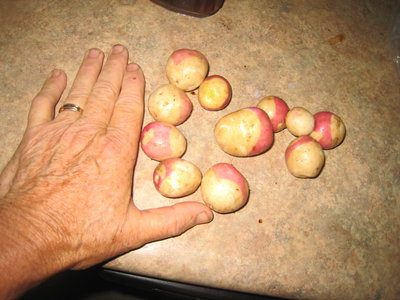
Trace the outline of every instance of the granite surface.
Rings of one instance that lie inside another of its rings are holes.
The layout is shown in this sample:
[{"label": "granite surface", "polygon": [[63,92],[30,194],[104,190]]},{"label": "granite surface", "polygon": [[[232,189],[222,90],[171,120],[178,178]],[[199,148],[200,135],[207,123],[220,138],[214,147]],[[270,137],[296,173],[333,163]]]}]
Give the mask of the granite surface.
[{"label": "granite surface", "polygon": [[[290,1],[286,0],[227,0],[221,10],[211,17],[200,19],[177,14],[164,9],[147,0],[99,0],[95,1],[45,0],[2,0],[0,4],[0,168],[4,166],[18,144],[24,129],[30,101],[52,68],[63,68],[73,78],[85,49],[97,47],[107,51],[116,42],[128,46],[132,59],[142,66],[147,80],[146,97],[159,85],[167,82],[164,69],[168,55],[177,48],[193,48],[201,51],[210,61],[210,74],[220,74],[231,82],[233,89],[233,101],[224,111],[206,112],[197,104],[196,93],[190,96],[195,106],[191,118],[179,127],[188,139],[188,149],[184,158],[193,162],[204,172],[213,164],[219,162],[233,163],[248,179],[251,190],[249,202],[242,210],[230,215],[215,214],[214,222],[196,228],[179,237],[149,244],[109,262],[106,267],[128,272],[222,288],[294,298],[323,299],[399,299],[400,295],[400,208],[399,204],[400,190],[400,81],[392,60],[389,36],[397,1],[347,0]],[[284,149],[293,138],[287,130],[275,135],[275,144],[267,153],[251,158],[236,158],[223,153],[213,141],[213,126],[221,116],[247,106],[255,106],[259,98],[274,94],[286,100],[289,106],[303,106],[314,113],[323,110],[333,111],[344,119],[347,129],[346,140],[337,148],[326,152],[326,164],[320,176],[311,180],[294,178],[287,171],[284,160]],[[200,193],[178,200],[164,198],[155,191],[151,179],[155,164],[140,151],[135,180],[134,200],[139,208],[156,207],[190,199],[201,201]],[[145,123],[152,120],[146,111]]]}]

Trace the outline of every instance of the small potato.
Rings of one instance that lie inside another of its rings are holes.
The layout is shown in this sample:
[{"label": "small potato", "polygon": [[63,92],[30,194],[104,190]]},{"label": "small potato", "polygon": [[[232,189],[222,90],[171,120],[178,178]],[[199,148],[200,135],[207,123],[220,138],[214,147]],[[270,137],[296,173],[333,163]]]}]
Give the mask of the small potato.
[{"label": "small potato", "polygon": [[309,136],[302,136],[297,138],[291,142],[286,150],[285,155],[285,159],[287,167],[291,174],[296,177],[303,178],[312,178],[318,176],[322,169],[325,161],[325,157],[323,151],[321,147],[314,139]]},{"label": "small potato", "polygon": [[170,83],[185,91],[191,91],[199,87],[202,82],[207,75],[209,67],[208,62],[206,58],[203,54],[196,50],[186,49],[180,49],[173,52],[170,56],[167,61],[166,70],[167,77]]},{"label": "small potato", "polygon": [[150,113],[155,120],[171,124],[176,126],[184,122],[190,115],[192,111],[193,107],[192,103],[188,97],[185,92],[175,86],[170,84],[166,84],[159,87],[149,96],[148,105],[148,109]]},{"label": "small potato", "polygon": [[184,153],[186,149],[187,144],[186,140],[184,136],[175,126],[162,122],[151,122],[143,128],[141,136],[141,147],[145,154],[150,158],[155,160],[160,161],[170,158],[174,158],[181,157]]},{"label": "small potato", "polygon": [[271,147],[274,139],[272,125],[268,116],[263,110],[255,107],[249,107],[229,114],[221,118],[217,123],[214,130],[216,141],[223,151],[231,155],[243,157],[256,155],[266,151]]},{"label": "small potato", "polygon": [[164,197],[174,198],[186,196],[195,192],[201,183],[202,175],[200,171],[196,166],[189,162],[179,158],[170,158],[159,163],[153,174],[153,181],[156,188]]},{"label": "small potato", "polygon": [[231,99],[232,93],[232,89],[230,84],[224,77],[217,75],[213,75],[206,78],[201,84],[199,88],[198,99],[200,104],[204,109],[212,111],[220,110],[226,107],[229,103]]},{"label": "small potato", "polygon": [[219,213],[230,213],[238,210],[244,206],[248,202],[249,190],[248,183],[244,176],[231,164],[224,163],[220,163],[211,167],[205,174],[202,180],[201,186],[201,190],[203,201],[213,210]]},{"label": "small potato", "polygon": [[257,105],[257,107],[265,111],[268,115],[271,121],[273,128],[273,132],[278,132],[286,128],[285,118],[289,110],[289,108],[285,101],[278,97],[274,96],[268,96],[261,99]]},{"label": "small potato", "polygon": [[314,115],[315,121],[315,127],[313,131],[310,135],[312,137],[321,145],[323,149],[329,149],[333,148],[337,146],[342,142],[344,138],[346,133],[346,129],[344,123],[341,118],[333,113],[329,112],[320,112]]},{"label": "small potato", "polygon": [[314,117],[309,111],[304,108],[300,107],[294,107],[287,113],[286,118],[286,125],[289,132],[295,136],[309,135],[313,131],[314,127]]}]

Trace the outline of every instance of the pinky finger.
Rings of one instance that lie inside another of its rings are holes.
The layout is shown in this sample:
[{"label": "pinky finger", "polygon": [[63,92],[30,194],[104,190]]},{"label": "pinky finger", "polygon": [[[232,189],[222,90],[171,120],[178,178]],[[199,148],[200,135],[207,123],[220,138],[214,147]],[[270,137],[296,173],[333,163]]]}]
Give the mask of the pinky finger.
[{"label": "pinky finger", "polygon": [[54,110],[55,106],[59,100],[63,92],[66,87],[67,80],[66,75],[62,70],[53,70],[50,76],[45,82],[40,92],[36,95],[32,101],[31,106],[29,113],[28,120],[28,128],[31,128],[52,120],[54,117]]}]

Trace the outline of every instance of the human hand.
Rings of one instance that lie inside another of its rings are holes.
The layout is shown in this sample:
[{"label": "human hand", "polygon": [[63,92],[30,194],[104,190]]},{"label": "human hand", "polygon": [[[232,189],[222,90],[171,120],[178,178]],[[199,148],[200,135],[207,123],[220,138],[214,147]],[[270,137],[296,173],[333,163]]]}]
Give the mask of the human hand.
[{"label": "human hand", "polygon": [[[133,174],[143,116],[144,77],[139,65],[128,63],[128,50],[122,46],[115,45],[103,66],[104,55],[100,50],[92,49],[86,53],[69,94],[63,102],[76,104],[83,109],[83,113],[66,110],[53,117],[54,108],[66,87],[66,73],[56,69],[45,83],[42,89],[32,102],[26,131],[19,147],[0,177],[0,237],[0,265],[15,268],[15,259],[23,259],[30,272],[22,276],[35,277],[24,279],[35,283],[65,268],[80,269],[88,267],[152,241],[178,235],[195,225],[210,222],[213,217],[211,210],[203,204],[195,202],[186,202],[167,207],[144,210],[137,209],[132,200],[132,188]],[[32,275],[32,265],[35,269]]]}]

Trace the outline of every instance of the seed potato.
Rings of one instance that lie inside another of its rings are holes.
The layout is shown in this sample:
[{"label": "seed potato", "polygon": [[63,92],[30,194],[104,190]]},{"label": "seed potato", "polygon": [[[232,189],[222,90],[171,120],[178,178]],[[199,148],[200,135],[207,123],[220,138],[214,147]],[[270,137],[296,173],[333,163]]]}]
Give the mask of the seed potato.
[{"label": "seed potato", "polygon": [[198,99],[199,103],[204,109],[212,111],[220,110],[226,107],[229,103],[231,99],[232,93],[232,89],[230,83],[223,77],[219,75],[213,75],[206,78],[201,84],[199,88]]},{"label": "seed potato", "polygon": [[205,174],[202,180],[201,186],[201,190],[203,201],[213,210],[219,213],[231,213],[240,209],[247,203],[249,194],[249,188],[247,180],[245,178],[233,165],[225,163],[220,163],[211,167]]},{"label": "seed potato", "polygon": [[295,136],[309,135],[313,131],[314,127],[314,117],[309,111],[302,107],[294,107],[287,113],[286,118],[286,125],[289,132]]},{"label": "seed potato", "polygon": [[333,113],[329,112],[320,112],[314,115],[315,121],[315,127],[313,131],[310,135],[312,137],[321,145],[323,149],[331,149],[341,144],[344,139],[346,133],[346,129],[344,123],[340,117]]},{"label": "seed potato", "polygon": [[144,127],[142,131],[141,138],[141,147],[144,153],[150,158],[155,160],[160,161],[170,158],[174,158],[181,157],[184,153],[186,149],[187,143],[185,138],[183,134],[173,125],[162,122],[151,122]]},{"label": "seed potato", "polygon": [[167,77],[170,83],[185,91],[191,91],[198,88],[207,75],[209,67],[208,61],[204,55],[200,52],[196,50],[186,49],[180,49],[173,52],[170,56],[167,61],[166,70]]},{"label": "seed potato", "polygon": [[155,91],[154,90],[151,94],[148,101],[148,109],[153,118],[157,121],[168,123],[176,126],[183,123],[190,115],[192,111],[193,107],[192,103],[188,97],[185,92],[173,85],[169,84],[159,86]]},{"label": "seed potato", "polygon": [[297,138],[291,142],[286,150],[285,155],[285,159],[287,167],[290,173],[296,177],[303,178],[310,178],[317,177],[320,173],[323,167],[325,160],[325,156],[322,148],[319,143],[315,141],[312,137],[308,136],[302,136]]},{"label": "seed potato", "polygon": [[159,163],[155,169],[153,175],[153,182],[156,188],[164,197],[175,198],[186,196],[195,192],[201,183],[202,175],[198,167],[188,161],[178,158],[170,158]]},{"label": "seed potato", "polygon": [[231,155],[240,157],[253,156],[266,151],[271,147],[274,139],[272,125],[268,116],[263,110],[255,107],[249,107],[229,114],[221,118],[217,123],[214,130],[214,134],[217,142],[223,151]]}]

